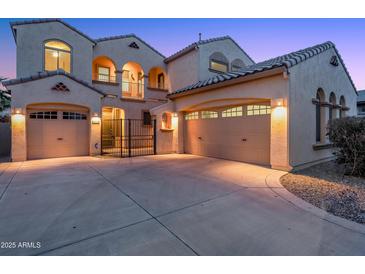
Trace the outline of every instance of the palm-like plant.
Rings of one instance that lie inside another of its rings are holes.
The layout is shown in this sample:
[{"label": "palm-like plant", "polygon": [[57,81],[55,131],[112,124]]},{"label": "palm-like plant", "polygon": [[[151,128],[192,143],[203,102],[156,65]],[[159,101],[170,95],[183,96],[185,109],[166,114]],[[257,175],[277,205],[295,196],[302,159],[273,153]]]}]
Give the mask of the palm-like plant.
[{"label": "palm-like plant", "polygon": [[[4,111],[3,110],[10,107],[10,98],[11,98],[9,93],[7,93],[7,91],[1,85],[0,88],[0,111]],[[5,77],[0,76],[0,83],[6,79]]]}]

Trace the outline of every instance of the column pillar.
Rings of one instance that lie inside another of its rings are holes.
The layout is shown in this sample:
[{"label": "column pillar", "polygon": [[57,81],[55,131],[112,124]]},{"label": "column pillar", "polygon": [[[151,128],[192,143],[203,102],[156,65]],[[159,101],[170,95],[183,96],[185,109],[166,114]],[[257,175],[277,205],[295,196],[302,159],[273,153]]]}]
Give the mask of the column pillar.
[{"label": "column pillar", "polygon": [[[289,147],[288,124],[288,115],[287,104],[286,100],[282,99],[274,99],[271,102],[272,111],[271,109],[271,123],[270,146],[270,163],[272,168],[282,170],[288,171],[293,168],[289,165]],[[281,101],[280,105],[278,105],[277,100]]]},{"label": "column pillar", "polygon": [[178,129],[177,146],[177,153],[183,154],[185,152],[184,147],[184,112],[178,112]]},{"label": "column pillar", "polygon": [[12,141],[11,150],[11,160],[15,162],[18,161],[23,161],[27,160],[27,154],[26,131],[26,121],[25,110],[20,108],[16,108],[12,110],[11,119],[11,137]]}]

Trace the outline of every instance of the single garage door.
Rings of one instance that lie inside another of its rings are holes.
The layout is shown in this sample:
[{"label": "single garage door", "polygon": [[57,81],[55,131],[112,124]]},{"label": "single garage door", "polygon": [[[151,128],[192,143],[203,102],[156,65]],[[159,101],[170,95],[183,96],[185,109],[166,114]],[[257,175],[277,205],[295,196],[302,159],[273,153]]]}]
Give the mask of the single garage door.
[{"label": "single garage door", "polygon": [[185,153],[239,161],[265,165],[270,165],[270,106],[264,105],[246,105],[215,110],[190,112],[185,115],[184,144]]},{"label": "single garage door", "polygon": [[80,109],[29,109],[27,112],[27,158],[31,159],[54,158],[59,157],[80,156],[89,155],[89,131],[88,114],[86,110]]}]

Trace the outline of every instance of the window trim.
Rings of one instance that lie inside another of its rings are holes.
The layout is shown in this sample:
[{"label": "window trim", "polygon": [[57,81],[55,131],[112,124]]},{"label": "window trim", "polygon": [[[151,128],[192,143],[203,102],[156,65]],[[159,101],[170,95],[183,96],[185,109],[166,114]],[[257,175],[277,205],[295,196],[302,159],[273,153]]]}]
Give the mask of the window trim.
[{"label": "window trim", "polygon": [[[70,74],[73,73],[73,47],[68,43],[60,39],[54,38],[56,39],[48,39],[43,41],[42,48],[42,71],[47,71],[45,68],[45,57],[46,49],[56,50],[58,51],[70,53]],[[57,41],[66,44],[70,49],[70,51],[48,47],[45,44],[52,41]],[[57,62],[57,69],[59,69],[59,65]],[[67,71],[66,73],[68,73]]]}]

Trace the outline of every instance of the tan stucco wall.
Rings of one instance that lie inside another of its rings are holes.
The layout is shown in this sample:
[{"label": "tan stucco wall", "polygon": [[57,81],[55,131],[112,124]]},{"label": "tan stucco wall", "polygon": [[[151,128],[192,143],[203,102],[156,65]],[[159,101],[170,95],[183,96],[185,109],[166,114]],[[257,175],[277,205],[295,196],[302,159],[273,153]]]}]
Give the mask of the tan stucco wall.
[{"label": "tan stucco wall", "polygon": [[[72,104],[87,107],[90,112],[90,118],[95,114],[101,116],[101,95],[78,83],[62,75],[52,76],[47,78],[11,86],[12,94],[12,109],[21,108],[26,116],[26,107],[31,104],[45,103]],[[26,130],[25,116],[23,116],[24,120],[22,123],[12,123],[12,161],[19,161],[26,160]],[[92,125],[90,120],[90,155],[100,154],[100,124],[96,125]],[[50,90],[54,85],[60,82],[64,83],[70,90],[70,92],[62,92]],[[12,117],[12,121],[17,117],[13,115]]]},{"label": "tan stucco wall", "polygon": [[[315,106],[312,102],[312,98],[316,98],[316,93],[318,88],[322,88],[325,93],[325,101],[328,102],[330,93],[334,92],[336,96],[338,105],[340,96],[344,94],[347,106],[351,108],[346,114],[350,116],[356,115],[356,94],[341,64],[336,67],[330,64],[330,58],[337,53],[331,49],[323,53],[313,57],[304,62],[293,67],[289,70],[290,80],[289,84],[290,86],[289,112],[290,134],[290,164],[295,167],[308,163],[318,161],[332,156],[332,150],[328,149],[315,151],[312,146],[316,143],[315,125]],[[325,107],[325,120],[328,121],[328,108]]]},{"label": "tan stucco wall", "polygon": [[38,74],[36,73],[43,71],[44,53],[43,45],[45,40],[56,39],[64,41],[72,47],[72,60],[71,69],[72,73],[78,78],[91,83],[92,75],[92,69],[93,43],[84,37],[59,22],[49,22],[51,23],[29,24],[16,26],[17,40],[17,47],[16,51],[17,59],[17,78]]},{"label": "tan stucco wall", "polygon": [[171,85],[171,92],[176,90],[197,82],[198,80],[198,51],[194,50],[168,63],[167,68],[167,73],[168,73]]}]

